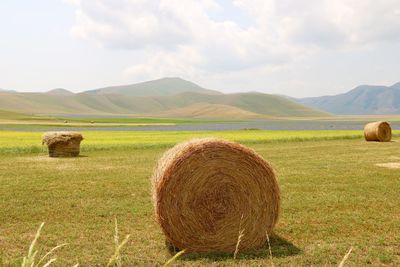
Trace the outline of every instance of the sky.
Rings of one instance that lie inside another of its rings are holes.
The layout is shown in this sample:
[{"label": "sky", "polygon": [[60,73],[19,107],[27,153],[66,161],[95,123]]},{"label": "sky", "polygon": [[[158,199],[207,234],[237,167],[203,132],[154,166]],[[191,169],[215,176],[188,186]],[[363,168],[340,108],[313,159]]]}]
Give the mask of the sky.
[{"label": "sky", "polygon": [[56,88],[64,88],[75,92],[115,85],[135,83],[165,77],[180,77],[194,82],[206,88],[227,92],[257,91],[299,97],[329,95],[342,93],[362,84],[391,85],[400,81],[400,1],[396,0],[227,0],[22,0],[2,0],[0,4],[0,88],[21,91],[46,91]]}]

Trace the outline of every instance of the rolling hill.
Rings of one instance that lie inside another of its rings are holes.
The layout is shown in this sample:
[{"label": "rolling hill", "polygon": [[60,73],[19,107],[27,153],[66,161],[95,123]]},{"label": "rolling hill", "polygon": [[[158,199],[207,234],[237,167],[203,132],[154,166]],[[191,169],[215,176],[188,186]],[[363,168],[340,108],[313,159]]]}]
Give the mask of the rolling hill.
[{"label": "rolling hill", "polygon": [[194,83],[175,77],[170,77],[134,84],[128,85],[114,86],[91,90],[84,93],[97,94],[115,94],[131,96],[163,96],[174,95],[179,93],[188,92],[196,92],[198,93],[215,95],[221,93],[217,91],[205,89]]},{"label": "rolling hill", "polygon": [[[329,114],[305,106],[280,96],[253,92],[249,93],[223,94],[216,91],[204,89],[190,82],[177,78],[166,78],[144,83],[122,87],[109,87],[103,91],[91,91],[75,94],[64,89],[55,89],[45,93],[32,93],[0,92],[0,109],[24,113],[45,114],[53,114],[106,115],[129,114],[140,116],[163,116],[193,118],[222,118],[235,119],[275,117],[292,117],[325,116]],[[156,96],[136,96],[144,93],[145,88],[153,88],[148,92],[160,94]],[[173,89],[172,84],[181,84],[180,89]]]},{"label": "rolling hill", "polygon": [[16,92],[12,90],[10,90],[0,88],[0,92]]},{"label": "rolling hill", "polygon": [[380,115],[400,114],[400,82],[390,86],[385,86],[363,85],[357,87],[346,93],[337,95],[296,99],[299,103],[335,114],[346,115],[375,115],[382,114]]},{"label": "rolling hill", "polygon": [[0,119],[9,119],[7,120],[15,119],[19,119],[27,117],[27,115],[20,113],[10,111],[0,110]]},{"label": "rolling hill", "polygon": [[219,104],[197,103],[181,108],[174,109],[160,113],[159,116],[163,117],[176,118],[188,118],[186,117],[203,119],[204,118],[210,119],[211,118],[227,118],[231,117],[237,119],[262,119],[269,118],[267,115],[263,116],[263,115],[244,110],[239,108],[227,105]]},{"label": "rolling hill", "polygon": [[[34,93],[6,93],[2,92],[0,95],[0,109],[25,113],[46,114],[130,114],[153,116],[158,116],[166,112],[187,107],[188,114],[184,114],[183,110],[179,110],[179,117],[191,117],[193,113],[194,108],[204,109],[203,105],[194,105],[200,103],[212,105],[224,105],[225,111],[221,113],[221,106],[212,112],[209,117],[233,118],[234,114],[238,114],[238,110],[241,110],[241,118],[244,110],[252,119],[256,113],[271,116],[283,117],[290,116],[326,116],[327,114],[304,106],[279,96],[256,93],[226,94],[222,95],[206,95],[190,92],[178,94],[173,96],[139,97],[116,95],[106,95],[88,94],[84,93],[69,95],[57,95]],[[236,110],[231,114],[226,111],[229,106],[231,111]]]},{"label": "rolling hill", "polygon": [[47,92],[46,93],[46,94],[53,95],[73,95],[74,93],[65,89],[61,88],[58,88],[51,90]]}]

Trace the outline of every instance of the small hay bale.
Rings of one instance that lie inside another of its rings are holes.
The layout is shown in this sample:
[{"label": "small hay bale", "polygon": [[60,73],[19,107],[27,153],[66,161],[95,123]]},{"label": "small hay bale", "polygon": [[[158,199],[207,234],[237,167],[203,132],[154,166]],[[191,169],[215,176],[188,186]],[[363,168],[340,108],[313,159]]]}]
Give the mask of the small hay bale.
[{"label": "small hay bale", "polygon": [[83,139],[82,133],[74,132],[48,132],[43,135],[42,140],[42,145],[46,144],[48,147],[49,157],[75,157],[79,156],[80,150],[80,144]]},{"label": "small hay bale", "polygon": [[364,136],[366,141],[372,141],[387,142],[391,141],[392,133],[390,125],[388,122],[380,121],[376,122],[374,122],[366,124],[364,128]]},{"label": "small hay bale", "polygon": [[254,151],[244,146],[221,139],[207,138],[195,139],[177,145],[165,153],[159,161],[152,178],[153,188],[153,196],[156,218],[164,233],[168,242],[177,248],[193,252],[234,252],[238,240],[239,230],[244,232],[239,245],[240,252],[258,248],[265,244],[267,238],[266,233],[271,234],[278,219],[280,203],[280,196],[278,184],[272,167]]}]

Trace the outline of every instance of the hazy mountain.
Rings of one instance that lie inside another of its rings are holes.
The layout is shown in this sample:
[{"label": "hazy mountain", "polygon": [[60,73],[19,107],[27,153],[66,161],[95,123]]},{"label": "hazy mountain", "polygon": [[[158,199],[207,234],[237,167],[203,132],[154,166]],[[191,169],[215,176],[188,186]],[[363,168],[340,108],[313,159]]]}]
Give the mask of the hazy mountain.
[{"label": "hazy mountain", "polygon": [[332,96],[312,97],[309,98],[297,99],[299,103],[335,114],[348,115],[352,115],[393,114],[400,114],[400,82],[390,86],[361,85],[346,93]]},{"label": "hazy mountain", "polygon": [[179,93],[188,92],[195,92],[205,94],[213,94],[211,95],[222,94],[217,91],[205,89],[194,83],[175,77],[170,78],[165,78],[134,84],[128,85],[114,86],[108,87],[87,91],[84,93],[101,94],[115,94],[131,96],[163,96],[174,95]]},{"label": "hazy mountain", "polygon": [[53,89],[47,92],[46,93],[46,94],[55,95],[59,95],[64,96],[69,95],[73,95],[74,93],[65,89],[61,88],[55,88],[57,89]]},{"label": "hazy mountain", "polygon": [[391,86],[391,88],[398,89],[400,89],[400,82],[397,83]]},{"label": "hazy mountain", "polygon": [[0,92],[16,92],[12,90],[10,90],[0,88]]},{"label": "hazy mountain", "polygon": [[214,117],[235,119],[235,115],[241,118],[253,118],[257,115],[280,116],[326,116],[327,114],[305,106],[279,96],[259,93],[250,93],[228,94],[210,95],[193,92],[187,92],[169,96],[139,97],[115,94],[102,94],[84,93],[68,95],[63,95],[43,93],[12,93],[0,92],[0,109],[25,113],[46,114],[134,114],[142,116],[165,116],[169,111],[171,116],[175,115],[181,117],[192,117],[196,112],[203,114],[196,117]]}]

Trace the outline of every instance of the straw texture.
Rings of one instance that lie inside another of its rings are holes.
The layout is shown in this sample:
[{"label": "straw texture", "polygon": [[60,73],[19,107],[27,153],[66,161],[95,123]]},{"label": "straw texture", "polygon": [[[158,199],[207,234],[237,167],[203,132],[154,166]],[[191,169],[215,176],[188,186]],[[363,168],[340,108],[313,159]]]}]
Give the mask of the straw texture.
[{"label": "straw texture", "polygon": [[372,141],[387,142],[391,141],[392,134],[390,124],[387,122],[381,121],[377,121],[379,122],[374,122],[366,124],[364,128],[364,132],[365,140],[368,141]]},{"label": "straw texture", "polygon": [[180,249],[195,252],[234,252],[238,239],[238,231],[243,233],[240,243],[240,252],[261,247],[266,241],[266,233],[271,234],[278,219],[280,201],[279,188],[272,167],[255,152],[247,147],[221,139],[206,138],[204,139],[194,139],[176,146],[165,153],[158,163],[152,179],[153,185],[153,196],[156,218],[166,236],[168,242]]},{"label": "straw texture", "polygon": [[48,147],[49,157],[75,157],[79,156],[80,152],[80,144],[83,139],[82,133],[74,132],[48,132],[43,135],[42,140],[42,144],[46,144]]}]

